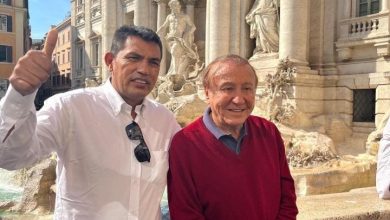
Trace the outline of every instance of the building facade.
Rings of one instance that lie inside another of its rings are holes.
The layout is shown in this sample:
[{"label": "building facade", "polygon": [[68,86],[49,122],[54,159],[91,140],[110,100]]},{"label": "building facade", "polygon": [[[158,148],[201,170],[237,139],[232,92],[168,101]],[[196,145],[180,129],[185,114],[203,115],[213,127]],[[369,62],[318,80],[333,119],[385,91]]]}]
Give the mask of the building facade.
[{"label": "building facade", "polygon": [[28,4],[28,0],[0,0],[0,83],[1,90],[3,93],[7,86],[7,81],[4,79],[8,79],[15,65],[17,60],[26,53],[29,49],[31,45],[30,32],[29,21]]},{"label": "building facade", "polygon": [[[72,66],[71,64],[72,60],[71,53],[72,55],[71,38],[72,33],[71,18],[69,17],[56,26],[51,27],[57,29],[58,35],[57,43],[53,51],[52,58],[52,66],[49,79],[41,86],[36,95],[35,104],[38,109],[43,106],[44,100],[53,95],[59,93],[67,91],[71,89],[71,84]],[[44,39],[40,44],[33,45],[34,48],[39,50],[43,48]]]},{"label": "building facade", "polygon": [[72,33],[71,20],[70,16],[61,23],[55,27],[58,31],[58,37],[57,44],[53,52],[53,63],[54,67],[52,69],[50,80],[51,82],[52,94],[63,92],[69,90],[71,87],[71,75],[72,71],[71,66],[72,59],[71,54],[72,53],[71,46],[71,35]]},{"label": "building facade", "polygon": [[[250,38],[250,28],[245,18],[256,0],[180,0],[184,12],[191,17],[196,27],[194,38],[197,45],[200,58],[207,64],[217,57],[229,53],[238,54],[249,59],[255,68],[260,80],[268,73],[274,71],[280,59],[289,58],[297,69],[288,102],[296,109],[296,120],[293,126],[304,129],[321,131],[329,136],[337,143],[359,152],[364,152],[367,135],[374,129],[380,125],[386,112],[390,107],[390,27],[389,0],[277,0],[279,50],[274,53],[264,53],[257,56],[252,55],[255,46],[255,40]],[[109,74],[102,62],[102,54],[110,49],[111,38],[116,28],[124,24],[142,25],[157,31],[169,13],[169,0],[72,0],[72,25],[76,28],[71,42],[75,49],[73,53],[74,87],[83,87],[87,78],[92,79],[99,83],[107,79]],[[165,49],[161,66],[161,74],[166,73],[170,57]]]}]

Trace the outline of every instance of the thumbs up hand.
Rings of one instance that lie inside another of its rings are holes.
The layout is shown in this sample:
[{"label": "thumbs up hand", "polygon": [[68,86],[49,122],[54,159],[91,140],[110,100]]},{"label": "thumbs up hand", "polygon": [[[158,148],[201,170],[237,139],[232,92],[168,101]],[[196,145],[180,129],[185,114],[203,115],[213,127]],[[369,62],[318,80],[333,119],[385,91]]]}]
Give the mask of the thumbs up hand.
[{"label": "thumbs up hand", "polygon": [[31,50],[27,52],[24,56],[19,59],[9,79],[9,80],[13,87],[23,96],[28,95],[34,92],[48,79],[50,75],[52,55],[54,48],[55,48],[58,36],[58,33],[56,29],[53,29],[48,32],[44,46],[43,51],[35,50]]}]

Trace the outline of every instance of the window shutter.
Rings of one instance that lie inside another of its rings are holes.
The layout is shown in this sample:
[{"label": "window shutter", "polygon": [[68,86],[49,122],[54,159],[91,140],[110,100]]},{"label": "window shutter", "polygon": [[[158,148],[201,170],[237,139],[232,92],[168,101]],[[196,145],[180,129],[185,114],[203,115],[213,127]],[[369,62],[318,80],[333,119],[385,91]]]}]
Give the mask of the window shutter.
[{"label": "window shutter", "polygon": [[7,32],[12,32],[12,16],[7,16]]},{"label": "window shutter", "polygon": [[6,55],[7,59],[7,62],[12,63],[13,61],[12,62],[13,58],[12,60],[13,55],[12,52],[12,47],[11,46],[7,46],[6,48],[6,52],[7,56]]}]

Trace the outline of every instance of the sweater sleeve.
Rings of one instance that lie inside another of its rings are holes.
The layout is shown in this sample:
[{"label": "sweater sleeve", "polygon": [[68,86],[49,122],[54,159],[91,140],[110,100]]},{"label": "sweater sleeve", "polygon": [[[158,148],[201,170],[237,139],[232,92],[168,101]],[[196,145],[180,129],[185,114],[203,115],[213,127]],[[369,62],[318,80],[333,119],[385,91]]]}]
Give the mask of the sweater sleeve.
[{"label": "sweater sleeve", "polygon": [[203,215],[202,210],[190,169],[190,158],[188,157],[192,153],[187,151],[188,144],[192,144],[183,134],[183,132],[179,132],[173,138],[169,152],[169,158],[168,185],[168,200],[171,220],[203,220],[205,219]]},{"label": "sweater sleeve", "polygon": [[282,220],[291,219],[295,219],[298,213],[298,209],[296,205],[296,198],[294,182],[290,172],[286,157],[284,144],[279,131],[275,128],[275,132],[277,143],[279,150],[279,155],[281,186],[281,193],[280,208],[277,220],[278,219],[284,219]]},{"label": "sweater sleeve", "polygon": [[378,153],[377,171],[376,180],[376,187],[380,198],[385,199],[390,199],[390,120],[388,120],[383,132],[383,136],[380,142],[380,147]]}]

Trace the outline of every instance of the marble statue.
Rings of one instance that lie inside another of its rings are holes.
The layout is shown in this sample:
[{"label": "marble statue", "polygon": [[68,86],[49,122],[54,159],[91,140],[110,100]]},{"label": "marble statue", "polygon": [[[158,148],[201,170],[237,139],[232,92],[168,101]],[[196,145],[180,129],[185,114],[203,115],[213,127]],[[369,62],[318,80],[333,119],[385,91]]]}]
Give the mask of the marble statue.
[{"label": "marble statue", "polygon": [[246,16],[246,20],[250,27],[250,38],[256,39],[256,47],[254,50],[253,54],[262,53],[269,53],[278,52],[279,48],[279,39],[278,4],[277,0],[256,0],[248,14]]},{"label": "marble statue", "polygon": [[186,79],[187,79],[192,75],[191,72],[199,72],[200,66],[199,56],[197,51],[197,47],[194,41],[194,32],[196,28],[190,17],[182,12],[180,2],[177,0],[171,0],[168,4],[171,10],[171,14],[168,15],[163,25],[159,28],[157,32],[160,36],[164,36],[164,39],[167,46],[172,57],[169,70],[168,69],[167,75],[183,74]]}]

